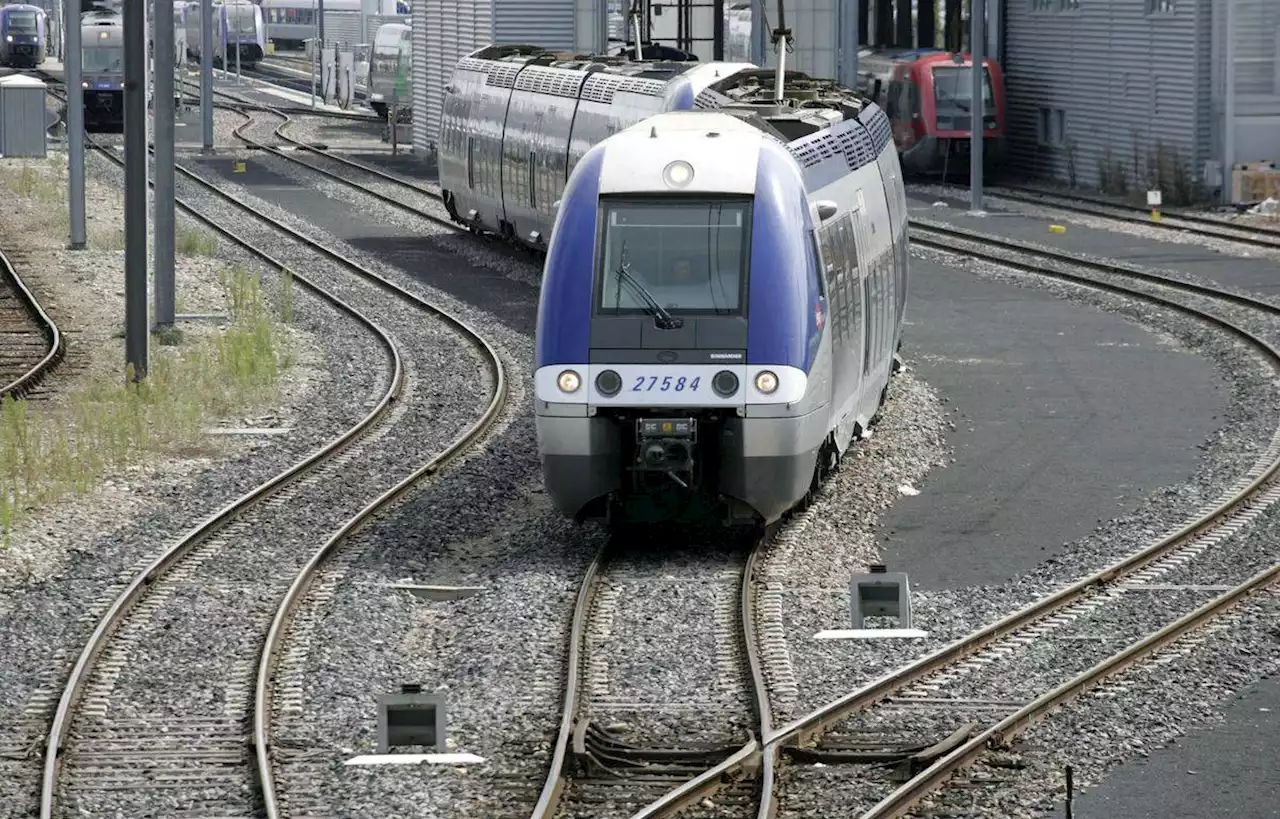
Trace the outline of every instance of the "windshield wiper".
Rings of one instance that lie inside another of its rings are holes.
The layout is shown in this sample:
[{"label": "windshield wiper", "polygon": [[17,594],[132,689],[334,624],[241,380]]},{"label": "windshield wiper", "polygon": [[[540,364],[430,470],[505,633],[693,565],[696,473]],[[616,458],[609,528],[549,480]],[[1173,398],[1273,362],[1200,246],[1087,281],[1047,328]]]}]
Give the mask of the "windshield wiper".
[{"label": "windshield wiper", "polygon": [[659,328],[666,329],[677,329],[683,325],[682,321],[672,316],[656,299],[652,294],[628,269],[629,265],[623,263],[615,270],[620,283],[630,284],[631,290],[647,304],[646,312],[656,317]]}]

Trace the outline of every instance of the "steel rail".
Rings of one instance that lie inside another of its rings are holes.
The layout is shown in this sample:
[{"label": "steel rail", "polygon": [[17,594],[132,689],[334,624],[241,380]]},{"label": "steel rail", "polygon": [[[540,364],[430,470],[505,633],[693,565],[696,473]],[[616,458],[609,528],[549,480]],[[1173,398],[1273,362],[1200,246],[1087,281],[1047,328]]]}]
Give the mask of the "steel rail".
[{"label": "steel rail", "polygon": [[[873,681],[785,725],[763,738],[762,759],[774,761],[785,747],[811,745],[817,741],[825,730],[856,712],[864,710],[905,687],[954,664],[1001,639],[1012,635],[1082,598],[1116,584],[1195,537],[1212,530],[1271,483],[1280,471],[1280,456],[1269,463],[1259,475],[1219,505],[1155,543]],[[985,247],[1012,249],[1030,256],[1047,256],[1053,260],[1108,273],[1128,275],[1127,269],[1044,251],[981,234],[933,226],[921,231],[913,222],[912,244],[977,258],[1032,273],[1044,275],[1164,305],[1218,326],[1260,351],[1280,372],[1280,350],[1251,332],[1223,318],[1142,290],[1081,275],[1045,269],[1033,263],[1013,261]],[[1251,306],[1276,314],[1280,307],[1249,297],[1142,272],[1141,279],[1203,295]],[[743,772],[756,758],[740,752],[671,792],[689,792]],[[982,249],[959,248],[924,236],[930,231],[952,238],[982,243]]]},{"label": "steel rail", "polygon": [[[957,252],[997,264],[1002,264],[1045,275],[1058,276],[1056,272],[1037,267],[1032,269],[987,251],[962,249],[941,245],[929,238],[930,234],[948,239],[978,243],[987,248],[996,248],[1010,252],[1034,256],[1108,275],[1116,275],[1182,291],[1196,295],[1225,301],[1280,316],[1280,305],[1247,293],[1197,283],[1142,269],[1136,266],[1083,258],[1068,252],[1031,245],[1002,237],[973,231],[943,223],[913,219],[909,227],[913,233],[913,243],[949,252]],[[1095,283],[1101,287],[1107,287],[1106,283]]]},{"label": "steel rail", "polygon": [[275,663],[281,652],[288,627],[299,603],[324,561],[358,528],[373,516],[415,488],[422,479],[437,472],[465,452],[492,427],[504,409],[508,392],[504,368],[500,359],[488,342],[477,336],[489,358],[488,364],[494,385],[492,397],[482,416],[444,449],[396,485],[388,490],[347,521],[310,559],[297,576],[282,600],[273,619],[258,667],[254,701],[253,738],[259,783],[268,819],[278,819],[280,812],[276,795],[270,729],[271,682]]},{"label": "steel rail", "polygon": [[271,668],[282,644],[290,617],[318,567],[346,537],[373,514],[407,492],[418,480],[437,471],[456,457],[492,426],[505,405],[508,389],[505,368],[497,351],[483,335],[462,319],[365,267],[344,257],[338,252],[240,201],[216,185],[179,165],[178,171],[220,198],[350,269],[368,281],[432,313],[462,333],[479,349],[488,362],[495,384],[493,396],[483,416],[447,448],[405,480],[387,492],[347,522],[312,558],[296,578],[277,611],[268,635],[268,643],[259,664],[255,694],[254,737],[257,772],[264,802],[271,818],[279,815],[274,788],[274,776],[269,738],[269,720],[262,722],[269,713]]},{"label": "steel rail", "polygon": [[549,773],[532,813],[533,819],[550,819],[555,813],[567,779],[566,763],[578,709],[582,656],[587,634],[592,596],[601,565],[605,562],[608,544],[605,544],[592,559],[585,572],[577,596],[570,629],[568,663],[561,717]]},{"label": "steel rail", "polygon": [[[377,336],[391,363],[392,375],[387,388],[373,409],[341,435],[279,474],[226,505],[185,534],[131,581],[100,619],[80,654],[64,687],[48,733],[42,782],[40,819],[52,819],[56,805],[57,787],[61,766],[61,754],[77,704],[96,661],[111,636],[133,607],[156,581],[194,548],[239,515],[349,447],[386,414],[403,387],[404,367],[398,348],[388,334],[369,317],[295,272],[294,278],[312,292],[353,317]],[[283,271],[289,267],[271,255],[252,246],[180,200],[179,205],[193,216],[277,269]],[[122,162],[109,151],[105,155]]]},{"label": "steel rail", "polygon": [[65,354],[65,339],[57,324],[44,309],[37,297],[28,287],[6,254],[0,249],[0,276],[9,282],[13,291],[46,341],[47,349],[43,356],[31,367],[8,384],[0,386],[0,401],[7,397],[21,398],[58,364]]},{"label": "steel rail", "polygon": [[1022,187],[1000,187],[989,192],[991,196],[1017,202],[1117,220],[1169,230],[1183,231],[1196,235],[1230,241],[1280,251],[1280,231],[1258,226],[1233,224],[1224,220],[1184,211],[1161,211],[1163,218],[1159,221],[1152,220],[1149,215],[1151,209],[1124,203],[1114,203],[1103,200]]},{"label": "steel rail", "polygon": [[[590,617],[593,590],[611,545],[606,544],[588,567],[579,590],[569,635],[570,649],[561,718],[548,775],[531,814],[532,819],[553,819],[570,776],[566,767],[580,708],[581,665]],[[763,733],[771,729],[771,713],[756,640],[754,583],[758,561],[768,540],[762,536],[753,542],[743,570],[740,593],[741,634],[746,644],[747,661],[755,694],[755,706]],[[711,777],[703,774],[642,808],[633,817],[669,816],[726,784],[722,777]],[[736,768],[753,771],[759,758],[762,743],[754,736],[725,761],[735,763]]]},{"label": "steel rail", "polygon": [[[253,503],[264,498],[348,446],[386,412],[402,387],[404,367],[393,341],[376,324],[294,272],[294,277],[308,288],[348,310],[381,337],[394,355],[393,391],[388,392],[370,414],[344,436],[214,515],[138,576],[115,603],[99,625],[73,671],[74,691],[70,683],[64,692],[50,733],[42,794],[41,819],[52,819],[61,746],[70,727],[70,714],[87,678],[87,673],[112,629],[106,625],[109,616],[114,627],[141,595],[142,591],[207,535]],[[430,312],[463,333],[487,357],[494,380],[494,394],[481,419],[446,449],[351,520],[318,552],[296,578],[285,598],[291,609],[324,559],[341,540],[374,512],[404,494],[414,481],[433,473],[452,460],[491,427],[505,404],[508,384],[501,358],[491,344],[465,321],[284,224],[244,204],[201,177],[180,166],[178,171],[222,198],[362,276],[366,280]],[[231,241],[281,270],[288,266],[223,227],[182,200],[176,200],[184,210]],[[267,639],[281,640],[288,615],[278,610]],[[264,801],[274,802],[274,793],[267,792],[274,782],[268,763],[266,780],[260,779]],[[101,145],[93,147],[118,165],[124,161]],[[255,690],[255,741],[258,737],[256,708],[265,701]],[[259,763],[270,741],[256,747]]]},{"label": "steel rail", "polygon": [[1248,595],[1266,587],[1280,579],[1280,564],[1276,564],[1145,637],[1049,691],[982,731],[905,783],[862,815],[862,819],[886,819],[903,815],[921,799],[942,787],[953,774],[975,761],[989,750],[1007,747],[1013,738],[1060,705],[1171,643],[1239,602]]},{"label": "steel rail", "polygon": [[[256,149],[261,150],[355,189],[380,201],[413,215],[462,233],[467,232],[466,228],[446,218],[430,213],[389,195],[360,184],[340,174],[304,161],[275,147],[255,140],[243,132],[254,122],[253,116],[237,104],[218,105],[246,117],[245,122],[233,129],[233,135]],[[397,177],[337,155],[324,148],[311,145],[281,134],[281,129],[292,121],[288,114],[275,108],[266,107],[248,109],[259,110],[281,117],[284,121],[276,130],[276,134],[302,149],[376,176],[425,196],[439,198],[435,194]]]},{"label": "steel rail", "polygon": [[[284,132],[294,122],[293,115],[311,115],[306,109],[297,109],[261,104],[218,89],[214,94],[230,101],[225,107],[240,113],[251,110],[268,112],[280,116],[283,122],[275,128],[275,135],[300,150],[319,155],[437,201],[443,201],[440,193],[393,174],[333,152],[328,145],[306,142]],[[392,198],[386,198],[380,193],[351,182],[347,178],[310,165],[305,166],[358,188],[416,215],[420,216],[462,233],[470,233],[466,226],[407,205]],[[257,147],[279,155],[290,161],[299,162],[296,158],[284,153],[274,146],[266,145],[236,133],[236,137]]]}]

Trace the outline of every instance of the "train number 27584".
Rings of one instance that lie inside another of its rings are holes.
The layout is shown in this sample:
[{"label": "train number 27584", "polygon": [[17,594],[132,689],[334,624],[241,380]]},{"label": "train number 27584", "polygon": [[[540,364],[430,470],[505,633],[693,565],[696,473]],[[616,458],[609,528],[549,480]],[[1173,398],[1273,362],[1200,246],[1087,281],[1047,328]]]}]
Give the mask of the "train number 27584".
[{"label": "train number 27584", "polygon": [[667,392],[671,391],[680,392],[690,391],[695,393],[698,389],[701,381],[700,377],[689,378],[685,376],[636,376],[631,391],[636,392],[644,392],[655,391]]}]

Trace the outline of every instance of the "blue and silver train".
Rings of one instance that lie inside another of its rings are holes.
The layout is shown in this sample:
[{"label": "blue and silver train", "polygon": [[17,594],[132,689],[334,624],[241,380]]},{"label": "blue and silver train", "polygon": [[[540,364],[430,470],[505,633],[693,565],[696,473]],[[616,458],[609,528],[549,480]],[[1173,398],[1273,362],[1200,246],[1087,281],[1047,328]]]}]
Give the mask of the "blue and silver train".
[{"label": "blue and silver train", "polygon": [[37,6],[25,4],[16,4],[0,7],[0,66],[15,68],[34,68],[43,63],[47,55],[48,39],[48,25],[45,11]]},{"label": "blue and silver train", "polygon": [[[213,63],[221,68],[234,66],[238,58],[243,67],[255,66],[265,55],[267,38],[263,14],[261,7],[246,0],[225,0],[213,3]],[[201,25],[200,2],[188,3],[180,18],[185,28],[188,54],[193,58],[200,59]]]},{"label": "blue and silver train", "polygon": [[611,524],[714,518],[730,523],[769,524],[808,499],[877,415],[897,362],[908,277],[905,192],[889,122],[882,110],[853,91],[796,73],[786,75],[780,102],[775,100],[775,72],[744,64],[630,63],[562,59],[520,47],[489,48],[463,58],[447,88],[440,140],[440,180],[453,217],[474,229],[547,250],[536,336],[535,406],[538,442],[547,492],[560,511],[578,519],[605,517]]},{"label": "blue and silver train", "polygon": [[82,77],[85,126],[91,128],[123,128],[124,59],[123,22],[121,14],[107,10],[85,12],[81,18],[82,56]]}]

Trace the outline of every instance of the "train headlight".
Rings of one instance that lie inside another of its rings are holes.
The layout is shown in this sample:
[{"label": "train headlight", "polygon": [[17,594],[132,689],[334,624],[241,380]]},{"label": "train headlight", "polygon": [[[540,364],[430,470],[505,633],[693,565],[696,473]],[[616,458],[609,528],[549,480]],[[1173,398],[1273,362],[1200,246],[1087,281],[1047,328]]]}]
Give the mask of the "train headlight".
[{"label": "train headlight", "polygon": [[757,390],[764,394],[772,394],[778,389],[779,383],[778,378],[775,373],[767,370],[759,372],[755,379],[755,385]]},{"label": "train headlight", "polygon": [[558,386],[561,391],[567,393],[572,393],[577,391],[582,383],[580,377],[574,370],[566,370],[559,374],[557,381]]},{"label": "train headlight", "polygon": [[716,394],[724,398],[728,398],[734,395],[738,391],[739,385],[739,381],[736,375],[732,371],[726,370],[722,370],[715,375],[712,381],[712,387]]},{"label": "train headlight", "polygon": [[682,188],[688,185],[694,178],[694,169],[687,161],[677,160],[668,164],[663,171],[663,177],[666,184],[673,188]]},{"label": "train headlight", "polygon": [[6,37],[6,41],[12,43],[14,40],[13,35],[7,35]]},{"label": "train headlight", "polygon": [[86,89],[89,88],[89,84],[87,81],[83,81],[85,82],[82,82],[82,88]]},{"label": "train headlight", "polygon": [[614,396],[621,390],[622,384],[622,378],[616,371],[610,370],[605,370],[599,373],[595,381],[597,390],[603,395],[610,397]]}]

